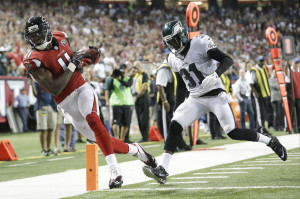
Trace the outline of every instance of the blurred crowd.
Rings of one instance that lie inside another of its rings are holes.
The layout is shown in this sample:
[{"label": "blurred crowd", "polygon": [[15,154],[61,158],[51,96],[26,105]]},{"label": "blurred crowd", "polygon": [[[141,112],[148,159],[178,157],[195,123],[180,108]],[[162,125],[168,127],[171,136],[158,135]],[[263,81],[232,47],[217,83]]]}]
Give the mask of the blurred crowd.
[{"label": "blurred crowd", "polygon": [[[72,51],[80,50],[83,46],[93,45],[101,47],[102,56],[99,62],[85,70],[91,71],[91,78],[99,87],[99,97],[103,107],[108,106],[110,93],[105,94],[105,90],[112,92],[116,88],[111,85],[111,80],[116,74],[116,69],[122,69],[122,74],[125,78],[127,70],[130,75],[127,82],[137,74],[145,72],[148,81],[155,81],[153,69],[157,68],[165,58],[165,48],[162,41],[161,28],[169,20],[180,20],[185,22],[186,7],[181,6],[176,9],[150,9],[150,7],[140,8],[127,4],[101,4],[97,3],[92,6],[78,1],[67,1],[63,2],[47,0],[40,4],[35,1],[1,1],[0,6],[0,76],[20,76],[18,68],[21,64],[23,55],[29,50],[30,46],[26,44],[23,34],[26,20],[37,14],[44,16],[50,22],[52,31],[58,30],[66,33],[70,37]],[[263,56],[265,65],[272,65],[270,47],[265,38],[265,31],[267,27],[273,27],[277,30],[279,38],[283,36],[293,36],[295,40],[296,53],[299,57],[300,31],[300,13],[299,4],[292,8],[274,7],[265,7],[261,12],[255,8],[245,7],[241,9],[234,10],[221,8],[218,13],[201,10],[199,28],[201,34],[208,34],[222,50],[232,56],[234,63],[227,75],[232,84],[239,78],[238,70],[242,69],[248,71],[246,66],[250,64],[250,69],[259,62],[256,57]],[[131,85],[133,96],[138,95],[134,79]],[[284,67],[292,64],[290,60],[283,60]],[[146,141],[150,138],[142,132],[142,141]],[[149,86],[147,98],[153,96]],[[153,123],[143,128],[148,132]],[[148,114],[150,118],[153,111],[138,114]],[[271,75],[272,67],[269,67]],[[279,41],[278,47],[282,46]],[[145,81],[144,76],[141,81]],[[127,121],[126,125],[131,123]],[[130,70],[138,70],[133,72]]]}]

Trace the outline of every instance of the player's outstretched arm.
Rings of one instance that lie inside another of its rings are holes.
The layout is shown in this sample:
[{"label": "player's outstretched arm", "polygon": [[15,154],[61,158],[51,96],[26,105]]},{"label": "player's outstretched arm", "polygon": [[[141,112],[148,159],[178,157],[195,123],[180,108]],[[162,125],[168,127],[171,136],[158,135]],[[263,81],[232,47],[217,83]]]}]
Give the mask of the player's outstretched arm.
[{"label": "player's outstretched arm", "polygon": [[232,58],[219,49],[218,48],[214,48],[207,51],[208,56],[212,59],[213,59],[219,62],[220,63],[218,67],[215,72],[216,72],[218,76],[220,76],[227,70],[232,66],[233,62]]},{"label": "player's outstretched arm", "polygon": [[50,71],[47,69],[43,67],[39,67],[37,68],[31,69],[30,72],[34,77],[39,84],[52,95],[57,96],[65,87],[69,81],[73,73],[71,70],[68,70],[64,71],[64,73],[54,80],[54,79]]},{"label": "player's outstretched arm", "polygon": [[210,75],[205,78],[202,82],[202,87],[206,89],[212,86],[217,82],[219,76],[220,77],[233,63],[233,62],[232,58],[217,48],[215,48],[208,50],[207,53],[210,58],[215,60],[219,62],[220,63],[218,67],[213,74]]}]

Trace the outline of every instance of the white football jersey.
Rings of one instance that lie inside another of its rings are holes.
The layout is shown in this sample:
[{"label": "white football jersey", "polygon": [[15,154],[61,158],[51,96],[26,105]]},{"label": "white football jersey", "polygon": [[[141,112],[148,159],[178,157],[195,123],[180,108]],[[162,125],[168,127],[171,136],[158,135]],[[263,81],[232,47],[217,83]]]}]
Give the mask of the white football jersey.
[{"label": "white football jersey", "polygon": [[210,91],[214,89],[220,88],[225,89],[220,78],[219,77],[217,83],[208,89],[204,89],[201,85],[205,77],[210,75],[216,71],[217,67],[217,61],[216,61],[208,57],[207,51],[217,47],[213,41],[209,36],[201,34],[193,38],[190,42],[190,47],[184,59],[181,59],[177,57],[171,52],[168,58],[168,64],[172,67],[174,71],[179,73],[184,81],[189,92],[191,96],[201,96]]}]

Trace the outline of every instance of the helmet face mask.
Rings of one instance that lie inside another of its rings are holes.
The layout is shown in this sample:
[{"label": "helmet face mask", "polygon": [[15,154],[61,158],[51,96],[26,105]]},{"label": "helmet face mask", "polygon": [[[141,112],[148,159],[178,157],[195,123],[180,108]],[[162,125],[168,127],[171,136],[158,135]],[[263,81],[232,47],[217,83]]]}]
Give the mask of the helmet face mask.
[{"label": "helmet face mask", "polygon": [[184,27],[180,21],[172,21],[167,23],[166,23],[162,30],[163,37],[163,41],[166,46],[169,47],[172,52],[176,55],[177,55],[182,52],[186,45],[188,41],[188,32],[185,27]]},{"label": "helmet face mask", "polygon": [[50,25],[47,20],[43,17],[39,16],[33,16],[26,22],[25,31],[25,38],[27,42],[28,43],[34,48],[39,49],[37,50],[42,50],[46,49],[46,48],[52,40],[52,37]]}]

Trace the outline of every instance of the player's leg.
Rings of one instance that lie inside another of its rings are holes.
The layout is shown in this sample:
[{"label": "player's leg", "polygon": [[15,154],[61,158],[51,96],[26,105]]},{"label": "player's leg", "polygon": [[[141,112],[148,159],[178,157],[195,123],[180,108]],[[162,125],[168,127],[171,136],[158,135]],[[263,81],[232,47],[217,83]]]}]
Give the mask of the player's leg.
[{"label": "player's leg", "polygon": [[87,138],[92,138],[92,141],[96,141],[106,158],[107,164],[109,165],[112,176],[110,183],[110,188],[120,187],[122,183],[122,178],[120,170],[118,167],[116,158],[114,152],[119,153],[127,153],[135,156],[148,165],[156,166],[156,159],[149,154],[138,144],[127,144],[119,139],[111,138],[109,134],[104,126],[100,120],[98,113],[99,113],[97,96],[89,86],[78,89],[78,95],[72,99],[74,99],[72,105],[77,105],[78,109],[69,107],[71,113],[69,113],[72,117],[73,123],[77,126],[80,131],[85,133]]},{"label": "player's leg", "polygon": [[231,138],[237,140],[241,140],[258,142],[262,142],[266,144],[267,146],[271,147],[274,152],[283,160],[285,161],[287,159],[287,155],[286,150],[281,144],[276,137],[269,137],[250,129],[240,129],[236,128],[235,119],[233,113],[229,104],[225,102],[223,102],[220,98],[216,97],[214,98],[216,99],[211,99],[209,104],[207,105],[210,109],[210,111],[214,112],[220,122],[221,126],[222,126],[225,133]]},{"label": "player's leg", "polygon": [[162,162],[161,165],[155,168],[147,166],[144,166],[143,169],[144,173],[149,177],[153,178],[162,184],[166,184],[166,178],[168,175],[167,171],[173,154],[175,151],[181,136],[183,128],[185,128],[190,125],[196,120],[206,113],[206,108],[201,102],[201,100],[193,98],[194,97],[190,97],[175,110],[174,116],[170,124],[168,136],[165,143]]}]

